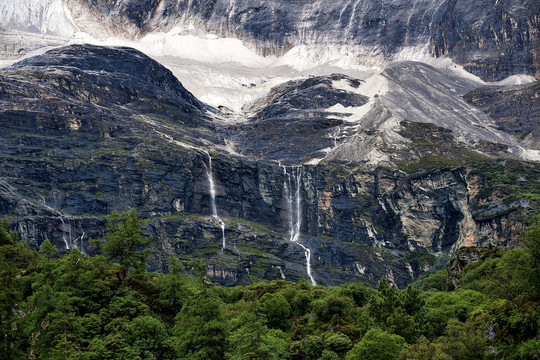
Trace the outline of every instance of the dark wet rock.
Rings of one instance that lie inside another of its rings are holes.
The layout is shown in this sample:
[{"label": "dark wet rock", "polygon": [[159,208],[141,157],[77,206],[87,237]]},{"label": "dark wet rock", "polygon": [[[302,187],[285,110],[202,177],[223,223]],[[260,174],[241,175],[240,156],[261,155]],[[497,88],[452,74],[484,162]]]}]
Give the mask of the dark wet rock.
[{"label": "dark wet rock", "polygon": [[529,84],[509,86],[484,86],[469,92],[463,96],[465,100],[477,107],[489,115],[495,122],[501,130],[514,134],[524,140],[527,145],[533,148],[540,149],[540,80]]},{"label": "dark wet rock", "polygon": [[[305,253],[300,245],[290,241],[290,211],[284,188],[284,169],[275,161],[257,160],[256,147],[265,153],[261,156],[293,162],[326,146],[335,115],[322,112],[322,106],[359,106],[367,100],[361,95],[336,89],[334,81],[344,82],[354,88],[355,80],[340,75],[307,79],[299,84],[299,91],[290,85],[276,89],[266,102],[255,108],[250,125],[262,124],[259,132],[241,127],[248,157],[217,152],[232,129],[213,122],[205,106],[189,95],[170,73],[133,50],[77,46],[27,61],[0,72],[0,122],[0,216],[7,216],[22,238],[36,248],[47,238],[62,252],[77,246],[90,255],[98,252],[87,240],[104,236],[107,213],[136,208],[148,222],[145,231],[155,239],[151,269],[166,271],[168,255],[175,255],[187,265],[192,259],[207,265],[207,276],[224,285],[244,284],[263,279],[285,278],[294,281],[307,276]],[[445,128],[406,120],[401,128],[402,135],[416,142],[418,152],[441,147],[438,158],[456,157],[453,162],[421,164],[421,168],[368,169],[336,161],[302,166],[299,191],[301,214],[300,242],[311,249],[312,274],[318,283],[328,285],[359,279],[376,283],[383,275],[402,288],[426,268],[409,261],[408,253],[429,250],[449,255],[462,246],[493,244],[511,248],[517,246],[518,235],[523,228],[523,219],[538,207],[527,195],[538,192],[538,165],[482,158],[474,164],[458,150],[441,146],[453,138]],[[225,223],[226,248],[222,249],[221,224],[213,217],[207,170],[209,154],[212,158],[217,211]],[[258,134],[276,138],[276,144],[264,144],[262,140],[249,138]],[[279,124],[302,127],[296,134]],[[492,179],[510,179],[508,184],[492,183]],[[285,157],[271,147],[287,148]],[[143,82],[156,71],[156,80]],[[101,55],[108,59],[98,65]]]},{"label": "dark wet rock", "polygon": [[253,104],[244,110],[249,113],[256,113],[252,117],[252,121],[267,119],[297,117],[309,116],[311,112],[327,109],[335,105],[340,104],[345,107],[359,107],[367,103],[370,98],[338,88],[334,88],[334,82],[344,81],[351,88],[357,88],[362,81],[340,74],[334,74],[329,76],[325,76],[311,77],[307,79],[289,81],[272,89],[266,96],[258,100]]},{"label": "dark wet rock", "polygon": [[340,74],[334,74],[330,76],[311,77],[307,79],[291,81],[273,88],[268,95],[258,100],[244,111],[251,115],[248,122],[234,127],[231,131],[239,149],[245,154],[266,159],[281,160],[283,164],[298,163],[314,157],[324,157],[326,149],[336,146],[333,134],[344,130],[340,128],[345,123],[342,119],[347,114],[331,112],[330,108],[338,104],[344,107],[359,107],[368,103],[368,97],[336,87],[333,83],[342,81],[352,89],[357,88],[360,84],[359,80]]},{"label": "dark wet rock", "polygon": [[[15,115],[24,112],[46,127],[62,126],[68,129],[94,133],[98,130],[100,123],[109,122],[112,116],[127,117],[137,114],[153,114],[158,113],[162,116],[168,116],[179,125],[194,127],[206,119],[205,111],[210,109],[199,101],[183,87],[170,71],[145,55],[131,48],[113,48],[88,45],[74,45],[52,50],[41,56],[31,57],[3,70],[1,74],[2,83],[0,89],[2,93],[2,112]],[[112,131],[130,131],[120,124],[108,128]],[[19,102],[25,105],[23,110],[16,107]]]}]

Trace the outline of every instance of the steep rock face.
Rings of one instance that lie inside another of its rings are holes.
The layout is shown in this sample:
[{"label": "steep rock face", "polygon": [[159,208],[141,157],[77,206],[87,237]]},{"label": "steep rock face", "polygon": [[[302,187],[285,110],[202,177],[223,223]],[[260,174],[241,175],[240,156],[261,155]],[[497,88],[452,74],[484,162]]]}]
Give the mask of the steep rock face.
[{"label": "steep rock face", "polygon": [[[477,168],[470,166],[461,168],[424,171],[407,176],[401,171],[378,170],[374,172],[358,172],[342,177],[333,175],[347,172],[335,167],[317,168],[318,182],[307,187],[306,192],[313,191],[315,198],[306,212],[306,231],[355,242],[409,251],[423,248],[431,251],[448,253],[462,246],[474,246],[488,244],[509,247],[518,246],[519,233],[523,228],[520,216],[534,208],[534,203],[520,199],[527,190],[537,194],[539,189],[534,177],[539,175],[537,166],[532,168],[516,163],[503,165],[489,161]],[[498,197],[490,193],[489,177],[496,173],[488,173],[489,167],[501,171],[500,176],[521,177],[521,184],[512,189],[502,190],[504,184],[498,184]],[[512,169],[505,174],[504,165]]]},{"label": "steep rock face", "polygon": [[464,99],[468,102],[474,105],[489,115],[495,122],[501,130],[512,133],[522,138],[529,147],[539,149],[540,143],[540,80],[532,83],[524,85],[506,86],[484,86],[471,91],[464,95]]},{"label": "steep rock face", "polygon": [[474,2],[447,0],[442,3],[435,19],[431,42],[432,53],[437,56],[449,54],[457,62],[465,65],[465,69],[481,77],[485,80],[494,81],[501,80],[511,74],[526,73],[539,77],[540,21],[540,5],[537,1],[485,0]]},{"label": "steep rock face", "polygon": [[[334,46],[346,56],[361,57],[365,60],[378,55],[390,60],[396,55],[400,58],[414,58],[422,47],[435,57],[449,56],[469,71],[488,81],[500,80],[510,75],[522,73],[540,77],[540,4],[534,0],[483,0],[475,2],[451,0],[416,0],[412,3],[401,0],[382,1],[344,0],[337,1],[321,0],[312,2],[296,1],[291,2],[250,0],[195,0],[191,1],[169,0],[125,0],[112,2],[104,0],[7,0],[0,4],[0,28],[28,32],[28,42],[19,43],[15,33],[0,31],[7,48],[0,52],[4,57],[22,54],[37,47],[65,41],[77,31],[81,30],[98,38],[114,36],[132,39],[142,37],[153,32],[168,31],[178,26],[183,34],[199,35],[201,31],[221,36],[240,39],[263,55],[282,55],[294,46]],[[37,39],[35,33],[58,36],[62,39]]]},{"label": "steep rock face", "polygon": [[193,25],[199,29],[225,37],[239,38],[257,48],[260,53],[281,55],[294,46],[318,44],[347,45],[353,47],[359,45],[365,48],[363,54],[374,55],[381,53],[390,56],[409,46],[428,46],[432,55],[439,56],[448,55],[474,73],[487,80],[500,80],[512,74],[523,73],[539,76],[539,57],[540,39],[539,32],[540,6],[537,1],[523,0],[483,0],[479,3],[453,0],[436,1],[418,0],[411,4],[402,0],[382,1],[365,1],[349,0],[337,1],[293,2],[240,0],[236,1],[212,0],[180,1],[174,0],[156,1],[152,0],[144,1],[124,0],[113,4],[100,0],[66,0],[77,25],[90,33],[95,32],[96,23],[107,29],[108,33],[133,38],[158,30],[168,30],[178,24],[182,26]]},{"label": "steep rock face", "polygon": [[314,77],[306,79],[288,82],[272,89],[269,94],[248,107],[245,111],[250,115],[250,119],[246,122],[234,127],[230,130],[235,143],[242,153],[252,156],[267,159],[280,160],[283,164],[303,162],[312,158],[324,157],[328,149],[335,146],[337,133],[345,131],[346,126],[341,118],[345,114],[332,112],[331,108],[337,105],[341,107],[352,108],[364,106],[368,102],[369,98],[358,93],[350,92],[336,87],[336,83],[345,82],[349,87],[358,88],[360,81],[344,75],[336,74],[330,76]]},{"label": "steep rock face", "polygon": [[[166,69],[134,50],[75,46],[22,62],[0,73],[0,119],[3,130],[0,134],[0,216],[9,216],[21,237],[36,247],[47,237],[64,252],[76,246],[91,254],[97,252],[87,239],[102,237],[105,229],[105,214],[136,207],[147,221],[146,231],[155,237],[152,269],[165,270],[170,253],[185,261],[194,260],[206,263],[209,277],[227,286],[263,279],[285,278],[294,281],[307,275],[306,249],[310,250],[311,272],[316,282],[325,285],[358,279],[376,282],[383,276],[402,287],[437,260],[427,250],[447,255],[462,245],[494,244],[515,248],[524,217],[536,208],[540,190],[538,165],[506,160],[490,160],[455,147],[451,130],[422,122],[400,121],[400,136],[413,142],[412,152],[420,158],[404,163],[401,169],[371,169],[326,158],[317,165],[298,165],[297,161],[306,155],[302,147],[289,146],[291,153],[276,158],[297,166],[280,166],[277,161],[263,161],[254,156],[232,155],[223,151],[232,128],[214,117],[214,110],[196,101]],[[278,87],[262,104],[255,105],[252,123],[277,118],[294,124],[312,118],[317,95],[326,94],[322,106],[355,108],[367,106],[362,83],[337,74],[330,77],[316,77],[300,82],[297,92]],[[322,142],[329,134],[328,130],[314,131],[312,122],[302,141]],[[222,249],[221,223],[213,216],[213,197],[218,215],[225,223],[226,246]],[[293,214],[298,217],[298,241],[291,241]],[[295,199],[291,197],[290,171],[295,168]],[[283,131],[282,145],[296,136]],[[215,196],[210,195],[210,176],[214,184]],[[430,152],[440,158],[419,156]],[[448,149],[439,145],[450,142]],[[300,210],[293,211],[293,201]],[[444,88],[444,83],[432,85]],[[339,117],[331,111],[329,117]]]},{"label": "steep rock face", "polygon": [[0,26],[6,29],[68,37],[74,32],[75,28],[69,12],[65,8],[64,3],[60,0],[24,0],[20,1],[3,1],[0,5]]}]

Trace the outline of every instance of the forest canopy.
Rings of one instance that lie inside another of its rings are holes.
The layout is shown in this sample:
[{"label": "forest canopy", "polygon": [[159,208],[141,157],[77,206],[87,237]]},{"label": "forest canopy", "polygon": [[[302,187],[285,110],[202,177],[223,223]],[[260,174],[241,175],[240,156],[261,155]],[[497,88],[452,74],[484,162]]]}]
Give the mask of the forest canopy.
[{"label": "forest canopy", "polygon": [[223,287],[212,284],[205,277],[204,264],[181,265],[174,257],[169,258],[167,274],[145,271],[145,261],[150,255],[145,247],[151,240],[142,234],[140,218],[135,210],[125,214],[113,213],[109,218],[108,232],[101,243],[103,255],[89,257],[75,249],[61,256],[47,239],[38,251],[33,250],[9,228],[9,220],[0,221],[0,352],[5,359],[322,359],[385,359],[539,359],[540,353],[540,216],[535,216],[522,237],[526,247],[507,251],[498,248],[488,249],[482,260],[468,264],[463,270],[457,290],[446,291],[446,269],[439,270],[400,290],[383,278],[376,287],[358,282],[333,287],[311,286],[307,279],[294,283],[282,280],[266,281],[243,287]]}]

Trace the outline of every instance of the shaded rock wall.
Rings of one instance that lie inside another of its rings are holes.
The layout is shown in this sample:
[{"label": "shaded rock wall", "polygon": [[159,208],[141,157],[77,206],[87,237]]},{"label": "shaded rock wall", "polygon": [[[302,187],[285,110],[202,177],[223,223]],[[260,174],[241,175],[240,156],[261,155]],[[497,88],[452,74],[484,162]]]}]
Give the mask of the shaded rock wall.
[{"label": "shaded rock wall", "polygon": [[[217,191],[217,209],[226,226],[227,248],[221,251],[221,228],[212,216],[203,154],[176,152],[174,168],[154,166],[143,171],[122,164],[122,176],[97,161],[111,161],[107,156],[85,166],[85,171],[79,171],[80,185],[73,184],[71,178],[59,176],[52,183],[43,178],[35,179],[28,173],[24,183],[15,181],[3,186],[0,201],[2,215],[12,216],[13,227],[35,247],[48,237],[58,249],[82,245],[83,250],[92,254],[96,251],[87,239],[103,236],[105,223],[103,216],[114,209],[119,210],[135,207],[149,220],[147,231],[157,239],[152,268],[166,271],[167,258],[171,253],[186,261],[195,260],[208,264],[209,276],[218,282],[229,285],[285,276],[289,281],[306,277],[304,252],[301,247],[288,241],[288,212],[283,200],[283,173],[277,164],[237,160],[216,156],[213,160]],[[521,201],[519,206],[511,203],[506,195],[481,198],[485,179],[467,168],[443,169],[407,177],[403,172],[379,169],[373,173],[362,172],[350,173],[344,167],[304,167],[302,181],[302,242],[311,249],[313,273],[319,284],[330,284],[359,279],[375,282],[382,276],[390,278],[400,286],[404,286],[425,269],[411,264],[405,255],[426,249],[433,253],[450,255],[461,246],[495,245],[511,248],[519,245],[519,233],[523,227],[523,218],[535,205]],[[140,147],[136,150],[149,164],[155,162],[174,149],[163,148],[142,152]],[[107,179],[106,183],[97,188],[85,184],[99,183],[100,179]],[[99,174],[95,177],[84,178],[84,174]],[[22,162],[24,168],[32,163]]]}]

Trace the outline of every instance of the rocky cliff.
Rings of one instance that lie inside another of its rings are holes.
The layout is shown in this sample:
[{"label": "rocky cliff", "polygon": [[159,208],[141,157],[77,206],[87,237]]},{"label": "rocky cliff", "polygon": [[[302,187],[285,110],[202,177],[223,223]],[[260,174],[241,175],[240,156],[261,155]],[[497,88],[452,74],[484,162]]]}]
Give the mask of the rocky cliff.
[{"label": "rocky cliff", "polygon": [[[104,0],[35,0],[22,2],[10,0],[0,3],[0,26],[7,29],[44,33],[68,38],[79,30],[99,38],[118,37],[132,39],[158,32],[167,32],[177,27],[179,34],[201,36],[205,33],[239,39],[263,55],[282,55],[294,47],[311,46],[324,52],[324,46],[330,46],[344,57],[352,57],[360,64],[374,57],[406,59],[418,58],[418,53],[429,54],[436,57],[449,56],[468,70],[486,80],[500,80],[512,74],[527,74],[540,77],[539,51],[540,47],[540,3],[536,0],[483,0],[474,2],[451,0],[416,0],[412,3],[401,0],[381,1],[343,0],[291,1],[284,3],[277,0],[266,1],[254,0],[194,0],[190,1],[170,0],[125,0],[112,2]],[[19,44],[18,53],[30,50],[35,46],[28,42]],[[16,42],[9,40],[10,45],[5,51],[5,56],[13,53],[12,47]],[[11,40],[12,34],[1,35]]]},{"label": "rocky cliff", "polygon": [[529,84],[510,86],[483,86],[469,92],[464,95],[464,99],[468,102],[474,105],[489,115],[495,122],[499,129],[513,134],[521,138],[528,147],[538,149],[540,148],[540,81]]},{"label": "rocky cliff", "polygon": [[208,0],[180,1],[175,0],[157,1],[146,1],[124,0],[113,3],[97,0],[65,0],[73,16],[75,24],[89,33],[96,32],[96,24],[106,29],[106,33],[133,38],[157,31],[167,31],[178,25],[184,26],[191,25],[196,29],[221,36],[237,38],[257,49],[259,53],[266,55],[282,55],[294,46],[327,45],[345,46],[351,56],[382,54],[390,58],[407,47],[428,48],[429,53],[437,57],[448,55],[471,72],[487,80],[500,80],[512,74],[530,74],[539,77],[540,65],[539,60],[540,38],[539,33],[540,5],[538,1],[522,0],[484,0],[477,2],[450,0],[435,1],[417,0],[412,3],[400,0],[382,1],[341,0],[296,1],[284,3],[276,0],[268,1],[241,0],[237,1]]},{"label": "rocky cliff", "polygon": [[[390,95],[368,92],[361,80],[342,75],[309,78],[275,88],[266,98],[252,104],[249,118],[232,125],[225,114],[200,102],[165,68],[133,49],[74,45],[49,52],[0,71],[0,118],[3,130],[0,136],[0,216],[9,216],[13,227],[35,248],[47,237],[56,247],[65,251],[75,246],[90,254],[96,251],[87,240],[103,236],[106,213],[136,207],[147,221],[145,231],[154,236],[152,268],[165,270],[170,253],[185,261],[197,260],[207,264],[207,275],[225,285],[243,284],[263,278],[296,280],[311,275],[316,283],[326,285],[357,279],[375,282],[383,276],[401,287],[461,246],[494,244],[511,248],[519,245],[518,235],[523,226],[523,218],[538,207],[540,165],[519,160],[519,151],[512,155],[507,150],[519,143],[504,132],[487,127],[466,136],[476,136],[476,143],[469,144],[459,139],[459,125],[443,127],[444,123],[427,123],[426,109],[432,109],[429,101],[412,105],[422,117],[405,120],[393,114],[393,130],[384,134],[386,142],[395,137],[409,145],[381,148],[390,160],[385,167],[374,161],[368,167],[355,149],[360,138],[365,144],[376,143],[382,135],[371,122],[343,122],[351,115],[342,111],[371,106],[367,114],[380,114],[383,107],[396,104],[401,87],[392,85]],[[424,75],[437,70],[407,63],[383,76],[396,84],[412,81],[413,74]],[[470,82],[438,83],[430,85],[460,106],[467,104],[459,95],[471,86]],[[221,224],[213,213],[213,207],[224,224],[225,244],[223,248]]]}]

